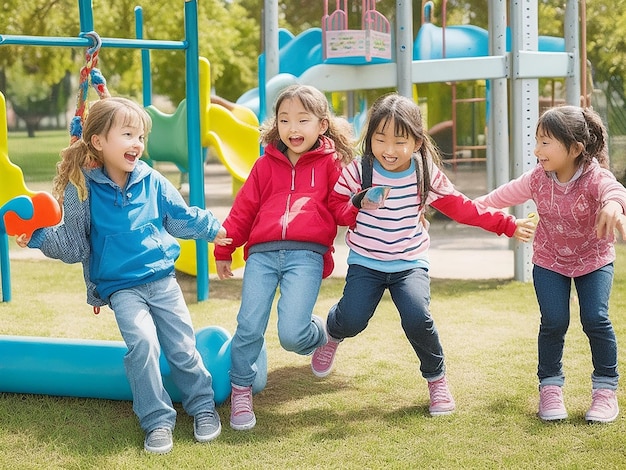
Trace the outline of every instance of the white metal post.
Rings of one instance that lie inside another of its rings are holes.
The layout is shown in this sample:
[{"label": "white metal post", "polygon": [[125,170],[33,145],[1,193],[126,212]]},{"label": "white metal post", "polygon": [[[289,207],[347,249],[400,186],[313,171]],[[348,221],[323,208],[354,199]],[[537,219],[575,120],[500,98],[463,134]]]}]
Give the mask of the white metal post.
[{"label": "white metal post", "polygon": [[[510,6],[511,32],[511,111],[512,133],[510,154],[512,158],[512,177],[514,178],[531,169],[537,163],[533,153],[535,141],[535,128],[538,117],[539,100],[538,79],[533,77],[525,79],[525,71],[521,71],[521,64],[520,60],[524,51],[538,51],[538,15],[537,0],[512,0]],[[514,276],[517,281],[529,282],[532,278],[532,244],[516,243],[514,250]],[[526,217],[528,213],[535,210],[534,203],[528,202],[514,208],[514,213],[517,218]]]}]

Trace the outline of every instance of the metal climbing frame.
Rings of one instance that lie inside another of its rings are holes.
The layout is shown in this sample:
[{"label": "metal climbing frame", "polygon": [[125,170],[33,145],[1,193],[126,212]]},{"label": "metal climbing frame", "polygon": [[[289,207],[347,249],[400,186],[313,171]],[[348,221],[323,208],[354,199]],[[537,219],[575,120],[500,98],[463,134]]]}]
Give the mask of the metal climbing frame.
[{"label": "metal climbing frame", "polygon": [[[107,38],[102,38],[102,47],[137,49],[184,50],[186,59],[186,88],[188,135],[190,204],[203,208],[205,207],[203,156],[200,137],[199,82],[199,65],[197,0],[185,0],[184,13],[185,37],[183,41]],[[80,27],[81,32],[77,38],[6,35],[0,35],[0,45],[18,45],[86,48],[92,46],[92,40],[85,35],[94,30],[93,14],[91,0],[78,0]],[[197,271],[197,299],[201,301],[208,299],[209,286],[208,243],[198,239],[196,249]]]}]

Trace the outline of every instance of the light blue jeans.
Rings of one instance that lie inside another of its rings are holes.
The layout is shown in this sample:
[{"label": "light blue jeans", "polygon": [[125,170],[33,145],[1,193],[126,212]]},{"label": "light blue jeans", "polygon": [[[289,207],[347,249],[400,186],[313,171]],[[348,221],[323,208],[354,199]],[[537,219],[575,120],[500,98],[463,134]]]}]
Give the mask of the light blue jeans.
[{"label": "light blue jeans", "polygon": [[133,397],[133,409],[139,419],[140,425],[146,433],[160,427],[174,429],[176,413],[169,395],[164,387],[159,364],[161,349],[170,367],[172,381],[180,391],[183,407],[188,414],[193,416],[202,411],[212,410],[215,406],[212,379],[196,348],[194,331],[189,312],[179,285],[173,275],[164,279],[115,292],[110,298],[110,305],[114,312],[119,329],[128,349],[123,361]]},{"label": "light blue jeans", "polygon": [[342,341],[345,337],[354,337],[366,328],[376,309],[384,293],[388,289],[400,316],[401,325],[420,362],[420,370],[423,377],[429,381],[437,380],[445,374],[444,354],[436,326],[429,310],[430,300],[430,280],[428,272],[423,267],[395,273],[385,273],[354,264],[349,266],[342,298],[330,309],[327,320],[327,329],[329,336]]},{"label": "light blue jeans", "polygon": [[280,293],[277,305],[279,342],[285,350],[302,355],[309,355],[318,347],[326,343],[327,338],[322,325],[312,321],[312,314],[322,281],[323,259],[321,254],[306,250],[279,250],[251,254],[246,261],[243,279],[241,304],[237,319],[237,327],[231,343],[231,362],[230,379],[233,384],[245,387],[252,385],[256,374],[255,363],[261,351],[274,299],[279,287]]},{"label": "light blue jeans", "polygon": [[[580,308],[580,319],[583,329],[589,340],[593,370],[591,377],[593,389],[603,388],[615,390],[618,386],[617,353],[617,343],[613,327],[609,317],[608,309],[614,271],[612,263],[588,274],[572,279],[577,291]],[[565,379],[562,362],[565,337],[570,321],[570,297],[572,278],[538,266],[533,267],[533,280],[541,315],[541,321],[538,338],[538,377],[541,385],[554,385],[563,386]]]}]

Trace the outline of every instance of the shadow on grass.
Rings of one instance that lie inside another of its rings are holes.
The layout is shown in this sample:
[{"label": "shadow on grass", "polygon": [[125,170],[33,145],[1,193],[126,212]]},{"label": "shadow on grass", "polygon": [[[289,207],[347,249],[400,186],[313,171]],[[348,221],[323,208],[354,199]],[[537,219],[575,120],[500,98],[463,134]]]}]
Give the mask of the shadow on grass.
[{"label": "shadow on grass", "polygon": [[[363,401],[363,406],[359,406],[358,394],[360,393],[358,386],[352,384],[352,377],[342,376],[339,371],[321,379],[314,376],[309,366],[290,366],[273,370],[268,375],[268,383],[265,389],[254,397],[254,408],[257,419],[257,425],[253,430],[244,432],[227,430],[219,439],[225,442],[235,444],[280,440],[294,434],[299,434],[304,429],[309,429],[312,441],[342,440],[347,437],[361,435],[363,423],[380,422],[383,427],[396,425],[402,423],[413,425],[415,419],[431,419],[428,410],[428,403],[389,410],[389,403],[372,404]],[[230,407],[227,403],[218,408],[227,424]],[[345,399],[346,393],[354,397],[354,402],[346,406]]]}]

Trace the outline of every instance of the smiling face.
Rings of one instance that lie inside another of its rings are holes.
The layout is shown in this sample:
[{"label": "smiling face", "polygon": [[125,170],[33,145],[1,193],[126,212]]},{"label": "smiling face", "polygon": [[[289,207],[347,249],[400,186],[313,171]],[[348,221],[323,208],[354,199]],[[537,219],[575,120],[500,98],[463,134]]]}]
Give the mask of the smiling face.
[{"label": "smiling face", "polygon": [[543,128],[539,127],[536,134],[536,143],[534,153],[540,163],[545,171],[555,173],[559,181],[564,182],[570,181],[574,175],[578,167],[577,160],[583,149],[582,144],[578,142],[572,145],[569,149],[559,140],[545,132]]},{"label": "smiling face", "polygon": [[92,135],[91,140],[92,147],[101,153],[103,164],[109,178],[121,187],[125,186],[129,173],[133,171],[138,160],[142,156],[145,146],[145,132],[141,118],[134,119],[120,111],[115,114],[113,123],[107,133]]},{"label": "smiling face", "polygon": [[320,119],[310,112],[306,110],[299,98],[296,97],[283,100],[278,107],[276,120],[278,131],[281,140],[287,147],[287,156],[294,165],[301,155],[311,149],[315,144],[319,136],[325,133],[328,128],[328,121]]},{"label": "smiling face", "polygon": [[401,172],[409,169],[412,155],[420,149],[422,142],[407,134],[403,135],[396,135],[398,130],[393,118],[381,121],[372,135],[371,140],[371,150],[373,155],[385,170],[392,172]]}]

